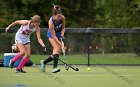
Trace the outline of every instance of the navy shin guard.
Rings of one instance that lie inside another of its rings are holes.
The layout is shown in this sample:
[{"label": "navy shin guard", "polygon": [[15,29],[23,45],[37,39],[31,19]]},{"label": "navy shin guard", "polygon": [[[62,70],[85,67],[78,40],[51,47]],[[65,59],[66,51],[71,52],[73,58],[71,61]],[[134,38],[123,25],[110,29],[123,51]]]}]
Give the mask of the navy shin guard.
[{"label": "navy shin guard", "polygon": [[53,68],[57,67],[59,55],[57,54],[53,54],[55,55],[52,55],[54,60],[54,64]]}]

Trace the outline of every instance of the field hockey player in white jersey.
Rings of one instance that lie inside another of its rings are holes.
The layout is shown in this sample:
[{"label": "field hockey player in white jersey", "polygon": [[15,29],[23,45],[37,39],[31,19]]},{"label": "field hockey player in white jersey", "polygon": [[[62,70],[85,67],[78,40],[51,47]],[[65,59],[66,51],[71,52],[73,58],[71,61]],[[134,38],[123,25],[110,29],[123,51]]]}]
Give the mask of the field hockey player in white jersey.
[{"label": "field hockey player in white jersey", "polygon": [[[10,60],[9,67],[12,68],[13,68],[15,62],[20,58],[22,58],[22,59],[19,65],[16,69],[16,73],[25,73],[27,72],[22,70],[24,69],[22,69],[24,66],[28,61],[30,57],[31,48],[30,45],[30,35],[34,32],[36,32],[37,37],[38,41],[45,51],[46,51],[46,47],[41,38],[40,33],[40,26],[39,28],[41,18],[39,17],[41,16],[35,15],[30,19],[32,20],[18,20],[14,22],[7,27],[5,31],[7,32],[10,28],[14,26],[20,24],[18,25],[22,25],[21,26],[17,32],[15,36],[15,41],[17,48],[18,46],[19,53],[16,54],[14,58]],[[23,59],[22,57],[23,55]]]}]

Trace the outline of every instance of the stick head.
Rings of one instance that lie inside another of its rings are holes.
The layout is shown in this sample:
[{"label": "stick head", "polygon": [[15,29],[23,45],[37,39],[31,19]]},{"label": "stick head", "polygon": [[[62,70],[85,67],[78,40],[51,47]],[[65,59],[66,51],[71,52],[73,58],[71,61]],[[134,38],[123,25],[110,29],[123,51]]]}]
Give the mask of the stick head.
[{"label": "stick head", "polygon": [[75,71],[79,71],[79,69],[77,68],[75,68]]},{"label": "stick head", "polygon": [[65,68],[68,72],[69,68],[68,65],[67,67],[66,65]]},{"label": "stick head", "polygon": [[70,68],[65,69],[68,71],[69,69]]}]

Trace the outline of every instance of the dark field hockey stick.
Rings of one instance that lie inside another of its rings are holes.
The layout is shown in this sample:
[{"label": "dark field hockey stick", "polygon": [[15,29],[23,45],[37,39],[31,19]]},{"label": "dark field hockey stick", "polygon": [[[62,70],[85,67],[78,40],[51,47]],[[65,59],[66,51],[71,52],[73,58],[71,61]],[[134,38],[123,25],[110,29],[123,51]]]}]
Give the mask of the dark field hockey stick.
[{"label": "dark field hockey stick", "polygon": [[76,71],[80,71],[79,70],[78,68],[75,68],[65,62],[58,58],[58,60],[65,64],[66,66]]},{"label": "dark field hockey stick", "polygon": [[[80,71],[79,70],[78,68],[75,68],[68,64],[64,61],[53,55],[54,57],[58,58],[59,62],[60,61],[68,67],[76,71]],[[52,53],[48,51],[47,51],[50,55]],[[46,52],[46,51],[45,50],[45,52]]]}]

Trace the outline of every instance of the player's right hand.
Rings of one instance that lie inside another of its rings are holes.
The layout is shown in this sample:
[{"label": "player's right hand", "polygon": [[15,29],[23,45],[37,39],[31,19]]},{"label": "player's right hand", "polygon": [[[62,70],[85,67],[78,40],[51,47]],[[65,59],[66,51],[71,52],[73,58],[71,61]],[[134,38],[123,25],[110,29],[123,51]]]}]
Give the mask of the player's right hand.
[{"label": "player's right hand", "polygon": [[45,52],[48,52],[48,50],[46,46],[43,47],[43,48]]}]

